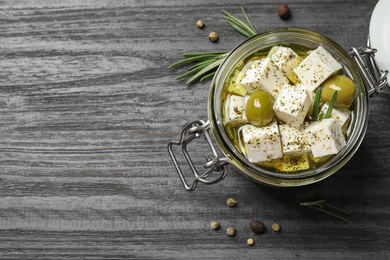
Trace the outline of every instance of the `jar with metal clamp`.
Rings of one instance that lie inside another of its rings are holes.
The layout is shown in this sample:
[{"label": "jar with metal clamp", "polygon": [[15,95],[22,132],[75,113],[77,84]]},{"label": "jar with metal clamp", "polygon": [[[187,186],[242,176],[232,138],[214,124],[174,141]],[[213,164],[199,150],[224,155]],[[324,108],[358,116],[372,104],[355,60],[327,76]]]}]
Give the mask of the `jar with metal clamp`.
[{"label": "jar with metal clamp", "polygon": [[[387,72],[379,69],[375,57],[377,50],[369,46],[365,46],[357,48],[352,47],[348,53],[335,42],[325,36],[309,30],[298,28],[280,28],[263,32],[243,42],[234,49],[219,67],[212,81],[208,98],[208,121],[198,120],[191,122],[184,127],[179,141],[168,143],[168,150],[184,187],[188,190],[194,190],[198,183],[211,184],[219,182],[226,177],[228,170],[228,165],[235,167],[246,177],[255,182],[276,187],[289,187],[307,185],[320,181],[332,175],[345,165],[354,155],[364,138],[367,128],[368,122],[370,98],[378,94],[389,94],[390,90],[387,81]],[[346,145],[341,151],[306,169],[293,172],[285,172],[255,163],[250,162],[243,151],[239,149],[224,125],[223,104],[225,98],[226,84],[237,67],[242,65],[243,61],[250,59],[254,54],[269,52],[275,46],[286,46],[296,50],[313,50],[321,46],[327,50],[342,66],[342,73],[352,79],[356,86],[356,96],[350,112],[350,120],[346,134]],[[187,145],[195,139],[203,136],[211,150],[211,154],[203,170],[199,171],[194,164],[192,159],[187,150]],[[174,147],[180,147],[186,161],[193,174],[193,178],[189,178],[182,170]],[[223,156],[219,156],[212,137],[215,141]],[[370,39],[376,38],[370,35]]]}]

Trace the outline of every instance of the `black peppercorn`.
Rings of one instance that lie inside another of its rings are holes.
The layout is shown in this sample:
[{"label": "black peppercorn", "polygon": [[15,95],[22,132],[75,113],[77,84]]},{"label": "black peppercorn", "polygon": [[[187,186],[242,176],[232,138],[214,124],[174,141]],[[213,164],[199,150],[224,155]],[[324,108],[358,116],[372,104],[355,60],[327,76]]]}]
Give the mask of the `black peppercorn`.
[{"label": "black peppercorn", "polygon": [[261,221],[257,220],[253,220],[250,225],[252,231],[257,234],[261,234],[264,233],[265,229],[265,226]]},{"label": "black peppercorn", "polygon": [[279,17],[282,19],[289,19],[291,16],[290,10],[288,5],[284,4],[280,4],[282,5],[279,5],[277,10],[278,12]]}]

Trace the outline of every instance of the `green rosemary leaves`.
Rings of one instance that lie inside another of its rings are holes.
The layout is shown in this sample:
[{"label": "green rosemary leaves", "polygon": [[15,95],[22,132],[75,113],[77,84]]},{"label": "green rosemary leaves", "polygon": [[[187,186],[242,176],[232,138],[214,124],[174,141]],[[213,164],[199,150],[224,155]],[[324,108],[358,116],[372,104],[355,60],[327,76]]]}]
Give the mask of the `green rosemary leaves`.
[{"label": "green rosemary leaves", "polygon": [[190,63],[197,63],[190,67],[187,72],[177,77],[177,81],[178,80],[189,77],[186,84],[191,84],[198,80],[202,82],[212,78],[214,76],[215,72],[219,66],[227,56],[230,53],[226,52],[205,52],[201,53],[183,53],[184,59],[181,60],[169,66],[170,69],[181,67]]},{"label": "green rosemary leaves", "polygon": [[244,21],[238,18],[231,13],[225,10],[221,10],[224,15],[224,18],[230,26],[239,32],[247,37],[251,37],[257,34],[257,32],[253,26],[246,13],[243,7],[241,7],[242,12],[246,20],[247,21]]},{"label": "green rosemary leaves", "polygon": [[331,116],[332,112],[332,111],[337,99],[337,95],[338,91],[336,90],[333,94],[332,98],[330,102],[327,110],[325,114],[321,113],[320,115],[319,113],[321,102],[322,87],[321,85],[317,88],[313,105],[313,111],[311,117],[312,120],[314,121],[332,117]]}]

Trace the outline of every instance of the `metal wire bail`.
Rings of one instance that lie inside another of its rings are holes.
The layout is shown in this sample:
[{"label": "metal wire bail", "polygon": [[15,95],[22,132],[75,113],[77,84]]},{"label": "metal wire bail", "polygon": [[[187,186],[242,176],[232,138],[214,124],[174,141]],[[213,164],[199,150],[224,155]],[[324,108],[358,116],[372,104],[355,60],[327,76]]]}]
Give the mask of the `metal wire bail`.
[{"label": "metal wire bail", "polygon": [[[227,173],[227,164],[230,162],[225,158],[219,158],[216,150],[212,142],[209,132],[209,121],[205,122],[201,120],[196,120],[185,125],[181,133],[180,139],[177,143],[173,141],[168,144],[168,151],[171,158],[173,162],[178,174],[185,188],[190,191],[194,190],[199,182],[206,184],[213,184],[218,182],[222,180],[226,177]],[[198,138],[204,134],[205,139],[209,146],[212,152],[212,156],[206,158],[207,162],[203,165],[205,170],[201,175],[197,170],[187,150],[187,145],[196,138]],[[184,156],[195,178],[191,184],[188,183],[180,166],[176,156],[173,150],[173,146],[177,146],[181,147]],[[214,172],[220,173],[213,179],[206,179]]]},{"label": "metal wire bail", "polygon": [[376,49],[364,46],[358,48],[354,47],[351,48],[350,55],[354,58],[358,65],[368,85],[368,95],[371,96],[381,93],[390,94],[390,90],[386,87],[388,82],[387,81],[388,70],[379,70],[375,63],[374,58],[375,54],[377,51]]}]

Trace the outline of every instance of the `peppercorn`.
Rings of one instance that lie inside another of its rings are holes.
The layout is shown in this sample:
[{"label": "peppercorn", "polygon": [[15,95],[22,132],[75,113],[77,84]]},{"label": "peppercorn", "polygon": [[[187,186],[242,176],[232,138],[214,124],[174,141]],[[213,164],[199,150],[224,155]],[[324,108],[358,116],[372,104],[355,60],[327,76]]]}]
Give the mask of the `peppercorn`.
[{"label": "peppercorn", "polygon": [[204,23],[202,20],[198,20],[196,24],[198,28],[203,28],[205,24]]},{"label": "peppercorn", "polygon": [[254,244],[254,239],[252,238],[248,238],[247,243],[249,246],[253,246]]},{"label": "peppercorn", "polygon": [[264,233],[265,229],[265,226],[261,221],[257,220],[253,220],[250,225],[252,231],[257,234],[261,234]]},{"label": "peppercorn", "polygon": [[216,32],[210,32],[208,38],[209,36],[209,40],[212,42],[214,42],[218,41],[218,36]]},{"label": "peppercorn", "polygon": [[281,19],[289,19],[291,16],[290,10],[288,5],[286,4],[283,4],[279,5],[277,10],[278,14]]},{"label": "peppercorn", "polygon": [[227,201],[227,205],[228,207],[232,207],[236,206],[237,202],[232,198],[228,198]]},{"label": "peppercorn", "polygon": [[279,232],[281,229],[281,227],[279,223],[273,223],[271,227],[271,229],[275,232]]},{"label": "peppercorn", "polygon": [[235,235],[236,231],[234,227],[229,227],[228,229],[227,227],[226,233],[228,236],[233,237]]},{"label": "peppercorn", "polygon": [[211,227],[211,229],[216,230],[218,230],[220,227],[220,223],[216,221],[212,221],[210,225]]}]

